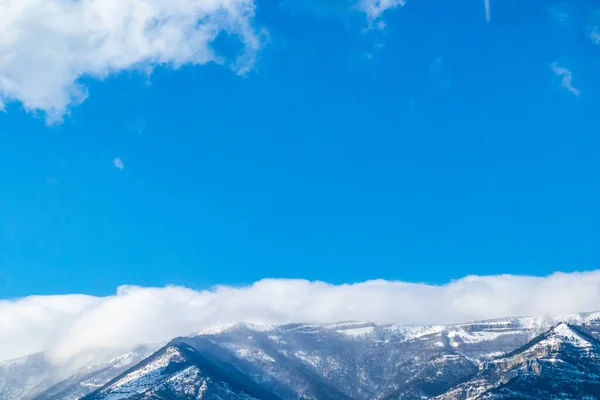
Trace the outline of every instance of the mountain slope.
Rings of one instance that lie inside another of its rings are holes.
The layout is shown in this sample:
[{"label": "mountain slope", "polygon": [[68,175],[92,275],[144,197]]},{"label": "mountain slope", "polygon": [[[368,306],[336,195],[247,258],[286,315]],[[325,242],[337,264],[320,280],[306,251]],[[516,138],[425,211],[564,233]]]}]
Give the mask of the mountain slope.
[{"label": "mountain slope", "polygon": [[477,366],[463,356],[456,354],[445,354],[432,359],[414,369],[410,370],[408,374],[404,371],[402,377],[396,377],[391,385],[392,390],[388,387],[381,392],[382,394],[375,399],[391,400],[426,399],[444,393],[458,382],[460,382],[474,374],[477,370]]},{"label": "mountain slope", "polygon": [[459,385],[445,394],[435,398],[439,400],[517,399],[600,399],[600,341],[579,328],[562,323],[555,328],[531,341],[526,345],[500,358],[482,364],[478,372],[468,381]]},{"label": "mountain slope", "polygon": [[[194,337],[177,339],[171,343],[193,350],[216,365],[227,366],[282,400],[310,399],[365,400],[375,399],[396,400],[433,398],[448,399],[469,398],[474,390],[479,395],[500,388],[510,374],[522,374],[515,366],[519,363],[502,361],[509,357],[530,357],[534,364],[541,353],[522,349],[539,349],[542,344],[560,337],[561,330],[557,327],[545,335],[534,339],[535,345],[528,341],[550,326],[552,320],[532,318],[527,319],[507,319],[449,326],[381,326],[365,323],[348,323],[325,326],[300,324],[267,327],[242,324],[204,331]],[[168,391],[163,382],[172,380],[170,374],[159,374],[159,380],[155,381],[142,364],[129,373],[145,377],[140,382],[150,382],[149,386],[129,393],[121,392],[119,400],[155,397],[157,390],[178,398],[173,393],[191,393],[200,398],[199,388],[205,383],[206,371],[199,372],[194,383],[176,384],[171,382]],[[596,340],[588,334],[577,328],[577,335]],[[223,382],[213,378],[208,383],[219,386]],[[493,359],[496,354],[509,354],[499,359]],[[512,355],[517,347],[524,354]],[[114,387],[103,394],[115,394]],[[137,397],[142,393],[149,397]],[[506,370],[507,375],[497,372]]]},{"label": "mountain slope", "polygon": [[166,346],[144,361],[113,380],[102,388],[82,399],[89,400],[156,399],[248,399],[280,400],[279,398],[255,383],[231,366],[215,363],[186,344],[178,343]]},{"label": "mountain slope", "polygon": [[49,363],[41,352],[33,355],[8,362],[0,364],[0,399],[5,400],[16,400],[27,399],[66,377]]},{"label": "mountain slope", "polygon": [[76,400],[89,393],[101,387],[116,376],[142,361],[157,350],[159,346],[140,346],[130,351],[122,354],[109,360],[90,367],[78,369],[67,378],[59,381],[35,396],[32,400]]},{"label": "mountain slope", "polygon": [[[502,390],[491,373],[483,374],[481,369],[488,369],[517,350],[521,351],[533,339],[557,326],[558,321],[566,321],[582,337],[600,337],[600,313],[572,315],[554,318],[535,317],[527,318],[509,318],[452,325],[423,326],[387,325],[353,322],[325,325],[293,324],[281,326],[263,326],[239,324],[202,330],[193,336],[170,341],[172,346],[191,349],[210,363],[173,362],[169,373],[156,375],[161,379],[154,381],[143,368],[139,373],[150,379],[148,386],[133,391],[123,398],[171,393],[169,398],[177,398],[183,393],[191,396],[238,393],[228,380],[219,378],[213,372],[221,367],[237,371],[241,377],[282,400],[311,399],[344,400],[398,400],[435,397],[458,390],[461,385],[478,377],[488,379],[481,393]],[[132,367],[141,368],[139,362],[151,354],[152,347],[141,347],[134,351],[99,352],[83,357],[89,367],[72,367],[66,372],[53,367],[41,354],[0,365],[0,400],[75,400],[99,388],[105,389]],[[580,353],[578,357],[594,357],[594,354]],[[509,381],[506,376],[500,376],[500,382]],[[511,370],[506,365],[497,369]],[[182,368],[190,363],[193,369]]]}]

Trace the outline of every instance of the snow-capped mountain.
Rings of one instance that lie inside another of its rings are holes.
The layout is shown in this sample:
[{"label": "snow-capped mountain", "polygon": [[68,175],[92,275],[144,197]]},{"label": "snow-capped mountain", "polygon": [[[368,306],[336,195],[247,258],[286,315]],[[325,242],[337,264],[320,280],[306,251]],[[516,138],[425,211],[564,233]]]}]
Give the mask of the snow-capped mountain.
[{"label": "snow-capped mountain", "polygon": [[[75,400],[92,391],[102,386],[112,378],[135,365],[156,351],[161,345],[141,345],[127,351],[120,350],[106,351],[96,354],[88,354],[80,355],[80,360],[72,360],[71,363],[58,365],[51,362],[45,355],[41,353],[0,364],[0,400],[28,400],[32,399],[59,400]],[[86,367],[80,367],[83,363]]]},{"label": "snow-capped mountain", "polygon": [[209,359],[195,349],[183,343],[169,344],[131,370],[118,377],[101,389],[84,398],[89,400],[98,399],[115,400],[135,398],[188,398],[221,399],[225,398],[277,400],[277,397],[258,384],[226,364]]},{"label": "snow-capped mountain", "polygon": [[481,364],[479,371],[469,380],[459,385],[443,395],[436,397],[437,400],[480,399],[571,399],[600,399],[600,341],[577,327],[562,323],[531,341],[526,345],[502,357]]},{"label": "snow-capped mountain", "polygon": [[600,371],[595,366],[599,355],[600,313],[550,318],[512,318],[444,326],[379,325],[353,322],[330,325],[295,324],[280,326],[262,326],[242,324],[206,329],[188,337],[175,339],[150,356],[153,347],[142,347],[88,368],[78,370],[66,377],[57,373],[41,354],[0,366],[0,399],[71,400],[82,398],[89,400],[178,399],[319,399],[336,400],[473,399],[540,398],[532,395],[542,393],[547,399],[554,388],[572,399],[587,395],[594,397]]}]

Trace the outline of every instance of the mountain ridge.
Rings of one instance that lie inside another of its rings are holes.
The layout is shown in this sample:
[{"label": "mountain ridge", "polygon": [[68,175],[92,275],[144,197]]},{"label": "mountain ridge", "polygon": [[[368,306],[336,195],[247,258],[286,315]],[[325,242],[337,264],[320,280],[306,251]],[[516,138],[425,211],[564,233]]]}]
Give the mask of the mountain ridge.
[{"label": "mountain ridge", "polygon": [[520,398],[563,399],[600,398],[600,366],[596,364],[600,357],[600,340],[575,326],[561,323],[550,330],[533,339],[525,345],[505,355],[481,364],[478,372],[468,381],[458,385],[448,393],[434,398],[438,400],[464,400]]},{"label": "mountain ridge", "polygon": [[[481,370],[518,351],[549,332],[567,328],[561,337],[579,337],[597,347],[600,336],[600,313],[584,313],[558,317],[505,318],[448,325],[404,325],[396,324],[378,325],[373,323],[347,321],[334,324],[309,324],[263,325],[241,323],[198,330],[195,335],[173,339],[164,346],[187,346],[215,365],[233,369],[241,374],[238,380],[229,382],[204,363],[195,369],[174,369],[146,390],[120,400],[156,399],[157,388],[170,388],[171,399],[210,399],[211,393],[219,393],[226,398],[254,398],[236,386],[239,381],[250,380],[279,400],[298,399],[381,400],[432,399],[442,396],[475,379]],[[50,400],[105,399],[97,394],[141,364],[154,354],[139,353],[134,361],[101,365],[92,369],[90,378],[80,372],[44,388],[36,387],[36,393],[15,392],[14,375],[6,375],[0,365],[0,400]],[[569,347],[570,357],[588,358],[587,353],[575,351],[576,347]],[[44,381],[34,370],[30,380]],[[588,364],[574,364],[578,368],[588,368]],[[497,376],[492,374],[485,379],[492,380]],[[445,400],[462,397],[439,397]],[[595,369],[589,369],[589,374],[596,374]],[[595,349],[588,357],[596,357]],[[102,376],[95,374],[102,370]]]}]

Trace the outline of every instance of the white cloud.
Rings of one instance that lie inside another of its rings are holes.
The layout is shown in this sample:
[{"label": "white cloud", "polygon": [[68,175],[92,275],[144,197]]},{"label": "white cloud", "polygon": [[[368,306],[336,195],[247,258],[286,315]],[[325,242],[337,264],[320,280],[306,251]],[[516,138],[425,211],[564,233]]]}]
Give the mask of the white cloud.
[{"label": "white cloud", "polygon": [[547,11],[554,20],[565,27],[570,27],[573,22],[571,14],[572,11],[567,7],[567,3],[560,3],[549,7]]},{"label": "white cloud", "polygon": [[101,300],[93,297],[73,295],[63,296],[29,297],[15,301],[0,301],[0,343],[10,343],[10,346],[0,346],[0,361],[42,350],[46,348],[51,348],[54,341],[59,339],[53,335],[60,333],[61,326],[68,326],[88,307],[94,304],[99,304]]},{"label": "white cloud", "polygon": [[113,161],[113,163],[114,167],[120,170],[124,170],[124,165],[123,161],[119,158],[115,158]]},{"label": "white cloud", "polygon": [[594,44],[599,45],[600,45],[600,28],[596,26],[594,26],[589,29],[590,31],[590,38]]},{"label": "white cloud", "polygon": [[600,271],[586,273],[556,274],[542,278],[518,276],[469,277],[440,286],[378,280],[364,283],[336,285],[298,280],[264,280],[247,287],[217,287],[211,290],[197,291],[181,287],[152,288],[120,287],[116,295],[100,298],[76,295],[66,296],[32,297],[11,301],[0,301],[0,343],[10,343],[10,346],[0,346],[0,361],[44,350],[55,360],[60,361],[86,351],[103,348],[120,348],[142,343],[161,342],[211,326],[239,322],[274,324],[297,322],[331,323],[346,320],[373,321],[379,323],[448,323],[517,315],[552,315],[600,309]]},{"label": "white cloud", "polygon": [[550,66],[552,70],[557,76],[561,78],[561,83],[563,87],[576,96],[579,96],[580,90],[574,87],[572,83],[573,78],[571,70],[561,66],[556,63],[552,63]]},{"label": "white cloud", "polygon": [[485,0],[485,8],[486,20],[488,23],[491,19],[491,7],[490,0]]},{"label": "white cloud", "polygon": [[88,94],[81,78],[102,79],[125,70],[151,68],[160,64],[175,68],[183,64],[228,63],[210,47],[216,36],[223,32],[237,35],[244,49],[229,66],[242,73],[251,67],[256,52],[260,46],[260,38],[253,28],[254,0],[1,0],[0,8],[0,107],[9,102],[20,102],[26,110],[45,113],[50,122],[61,119],[69,108],[84,101]]},{"label": "white cloud", "polygon": [[[369,21],[377,21],[382,15],[386,11],[391,9],[400,8],[406,5],[406,0],[358,0],[358,8],[367,14]],[[385,24],[381,22],[375,25],[380,29],[385,29]]]},{"label": "white cloud", "polygon": [[311,11],[321,16],[341,16],[345,15],[350,11],[358,11],[367,15],[370,24],[378,28],[384,28],[386,24],[376,25],[380,22],[380,18],[385,11],[402,7],[406,4],[406,0],[338,0],[334,1],[312,0],[282,0],[285,6],[294,11],[298,10],[302,11],[306,10]]}]

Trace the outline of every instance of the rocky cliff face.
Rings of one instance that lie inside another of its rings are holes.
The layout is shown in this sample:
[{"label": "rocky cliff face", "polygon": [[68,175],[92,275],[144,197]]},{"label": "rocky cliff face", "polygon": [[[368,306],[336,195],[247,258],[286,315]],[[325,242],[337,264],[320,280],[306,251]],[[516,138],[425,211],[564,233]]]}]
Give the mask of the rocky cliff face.
[{"label": "rocky cliff face", "polygon": [[435,398],[439,400],[462,399],[565,399],[600,398],[600,366],[598,362],[600,357],[600,342],[580,328],[563,323],[546,333],[536,338],[524,346],[502,357],[481,364],[479,370],[471,379],[459,385],[443,395]]}]

